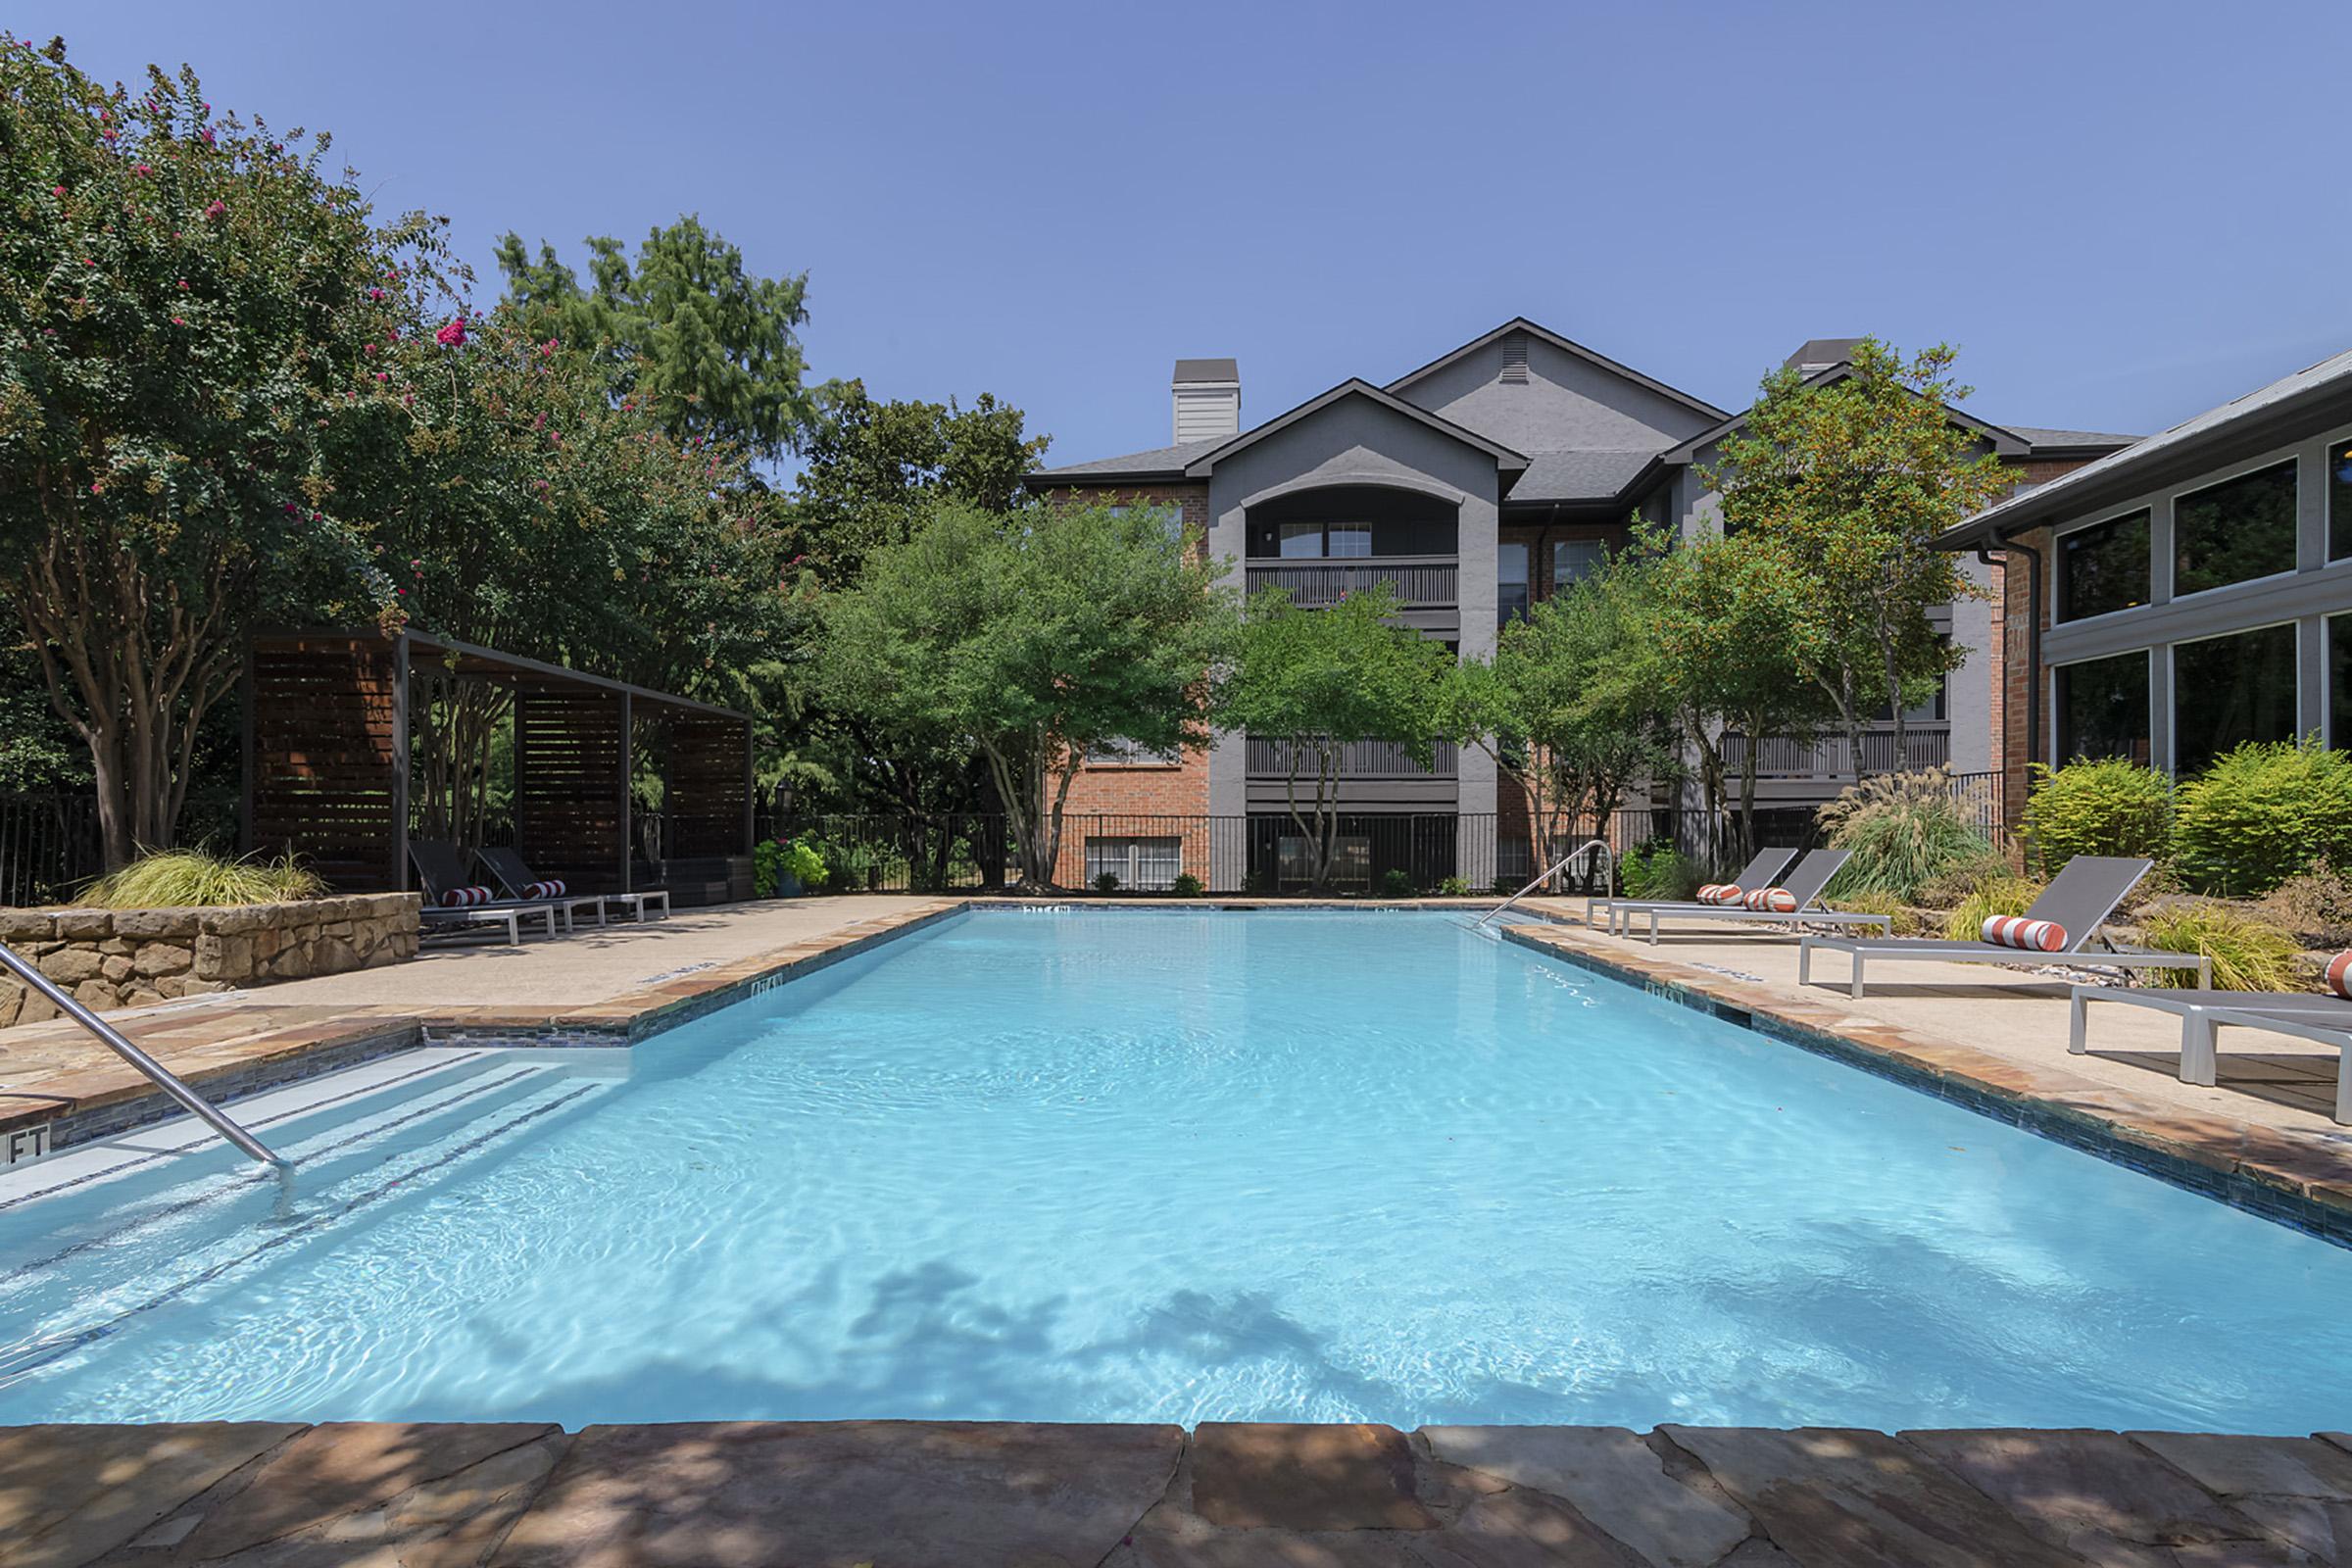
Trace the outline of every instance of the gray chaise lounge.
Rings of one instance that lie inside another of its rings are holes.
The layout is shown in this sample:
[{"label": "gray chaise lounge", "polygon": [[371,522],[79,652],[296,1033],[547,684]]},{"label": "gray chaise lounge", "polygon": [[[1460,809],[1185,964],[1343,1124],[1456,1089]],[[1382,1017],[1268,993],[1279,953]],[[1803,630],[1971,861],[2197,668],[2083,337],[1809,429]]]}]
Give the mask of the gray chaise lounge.
[{"label": "gray chaise lounge", "polygon": [[[1808,852],[1776,887],[1793,896],[1797,906],[1791,911],[1754,909],[1739,905],[1694,905],[1687,906],[1649,906],[1647,941],[1656,946],[1661,918],[1700,921],[1723,921],[1784,927],[1792,932],[1803,925],[1874,927],[1883,934],[1890,929],[1889,916],[1835,910],[1817,906],[1822,892],[1850,858],[1849,850],[1818,849]],[[1621,925],[1618,911],[1612,910],[1612,934],[1630,934],[1633,913],[1645,911],[1630,907]]]},{"label": "gray chaise lounge", "polygon": [[[592,913],[600,926],[608,924],[608,906],[615,902],[630,909],[637,920],[646,919],[646,900],[659,898],[665,915],[668,909],[667,889],[654,889],[641,893],[619,894],[574,894],[567,892],[552,900],[565,906],[567,922],[577,919],[577,911],[584,908]],[[476,860],[511,899],[527,899],[526,888],[545,881],[530,868],[518,850],[512,848],[486,848],[476,851]]]},{"label": "gray chaise lounge", "polygon": [[2038,952],[1980,941],[1916,938],[1860,939],[1807,935],[1800,940],[1798,984],[1808,984],[1811,956],[1816,950],[1841,952],[1851,956],[1850,996],[1863,997],[1866,960],[1895,960],[1990,963],[2014,967],[2039,967],[2060,964],[2120,968],[2195,969],[2200,987],[2209,986],[2211,959],[2201,955],[2089,949],[2089,944],[2126,896],[2153,865],[2145,858],[2076,857],[2063,868],[2026,913],[2028,919],[2051,921],[2065,930],[2067,940],[2057,952]]},{"label": "gray chaise lounge", "polygon": [[424,896],[419,917],[425,929],[448,929],[483,925],[504,925],[511,944],[520,945],[520,923],[523,918],[543,918],[550,938],[557,934],[559,915],[564,916],[565,930],[569,927],[568,912],[552,901],[499,900],[472,906],[446,906],[442,901],[448,890],[468,885],[464,859],[454,845],[439,841],[412,839],[408,849]]},{"label": "gray chaise lounge", "polygon": [[[1586,908],[1586,924],[1589,929],[1598,927],[1600,911],[1607,911],[1609,928],[1616,929],[1618,910],[1640,912],[1655,911],[1683,913],[1724,907],[1687,900],[1671,901],[1641,901],[1595,896],[1588,899]],[[1794,847],[1765,847],[1757,851],[1750,860],[1728,884],[1751,891],[1770,885],[1773,878],[1786,869],[1796,854]]]},{"label": "gray chaise lounge", "polygon": [[2217,1030],[2226,1025],[2261,1029],[2335,1048],[2338,1053],[2337,1086],[2333,1120],[2352,1124],[2352,1079],[2345,1070],[2352,1065],[2352,1002],[2330,993],[2281,993],[2153,988],[2138,990],[2079,984],[2072,989],[2069,1054],[2086,1054],[2087,1006],[2090,1002],[2111,1002],[2180,1015],[2181,1022],[2180,1080],[2211,1088],[2218,1080]]}]

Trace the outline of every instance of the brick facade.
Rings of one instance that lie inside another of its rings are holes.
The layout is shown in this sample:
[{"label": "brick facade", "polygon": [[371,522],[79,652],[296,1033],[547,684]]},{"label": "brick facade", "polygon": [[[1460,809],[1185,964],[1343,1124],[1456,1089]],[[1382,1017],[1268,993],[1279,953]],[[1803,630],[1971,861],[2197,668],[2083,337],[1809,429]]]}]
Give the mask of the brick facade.
[{"label": "brick facade", "polygon": [[[1989,706],[1994,768],[2002,774],[2003,820],[2013,825],[2021,821],[2030,783],[2028,719],[2036,699],[2026,689],[2030,657],[2025,629],[2029,623],[2030,574],[2027,570],[2006,571],[1997,553],[1989,577],[1993,596],[1990,619],[1991,693]],[[2016,464],[2026,486],[2039,486],[2086,465],[2091,459],[2044,459]],[[2040,552],[2046,568],[2051,538],[2047,529],[2021,534],[2022,543]],[[2045,632],[2050,623],[2050,606],[2044,600],[2042,623]],[[2020,556],[2020,568],[2030,564]]]}]

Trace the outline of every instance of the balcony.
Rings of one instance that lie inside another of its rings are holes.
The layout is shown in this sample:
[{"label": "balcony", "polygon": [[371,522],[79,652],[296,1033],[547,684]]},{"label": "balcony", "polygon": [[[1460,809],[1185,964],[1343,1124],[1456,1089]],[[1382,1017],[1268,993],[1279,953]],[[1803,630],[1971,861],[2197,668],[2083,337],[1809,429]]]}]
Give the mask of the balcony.
[{"label": "balcony", "polygon": [[[1341,781],[1448,779],[1456,777],[1457,754],[1453,744],[1441,741],[1434,746],[1431,767],[1419,767],[1401,745],[1382,742],[1353,742],[1342,747],[1339,773]],[[1294,742],[1250,736],[1247,743],[1247,770],[1249,778],[1284,780],[1289,776]],[[1309,748],[1299,760],[1301,783],[1310,783],[1319,767]]]},{"label": "balcony", "polygon": [[1367,591],[1383,581],[1393,585],[1404,610],[1450,610],[1458,605],[1458,564],[1456,556],[1397,556],[1339,559],[1295,559],[1251,558],[1246,562],[1246,588],[1250,594],[1267,587],[1283,588],[1300,608],[1328,608],[1347,594]]},{"label": "balcony", "polygon": [[[1841,782],[1872,774],[1917,770],[1947,765],[1952,755],[1949,725],[1909,727],[1898,755],[1892,729],[1866,729],[1861,736],[1861,766],[1857,770],[1848,741],[1842,735],[1802,742],[1768,737],[1757,753],[1757,771],[1759,779]],[[1749,740],[1742,734],[1727,733],[1721,742],[1726,772],[1736,778],[1744,768]]]}]

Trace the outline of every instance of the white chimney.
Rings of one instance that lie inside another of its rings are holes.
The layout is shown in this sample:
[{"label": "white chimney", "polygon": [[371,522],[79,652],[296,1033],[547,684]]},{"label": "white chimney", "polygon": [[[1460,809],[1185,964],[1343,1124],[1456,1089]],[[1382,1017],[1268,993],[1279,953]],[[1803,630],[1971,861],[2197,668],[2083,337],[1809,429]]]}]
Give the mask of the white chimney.
[{"label": "white chimney", "polygon": [[1179,445],[1197,441],[1232,438],[1240,433],[1240,386],[1237,361],[1230,358],[1214,359],[1187,359],[1176,361],[1172,384],[1173,441]]}]

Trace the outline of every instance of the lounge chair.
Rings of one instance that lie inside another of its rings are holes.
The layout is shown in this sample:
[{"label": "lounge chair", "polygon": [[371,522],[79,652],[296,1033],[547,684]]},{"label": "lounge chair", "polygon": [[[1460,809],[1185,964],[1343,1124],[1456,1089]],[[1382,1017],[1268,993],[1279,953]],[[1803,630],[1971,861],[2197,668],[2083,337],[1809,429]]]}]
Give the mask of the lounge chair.
[{"label": "lounge chair", "polygon": [[[1646,912],[1652,910],[1682,913],[1721,906],[1688,901],[1639,901],[1597,896],[1587,900],[1586,922],[1588,929],[1597,927],[1599,912],[1608,911],[1610,929],[1617,928],[1617,911]],[[1757,851],[1745,867],[1728,883],[1746,892],[1771,885],[1773,878],[1786,869],[1796,854],[1794,847],[1766,847]]]},{"label": "lounge chair", "polygon": [[[608,924],[608,909],[614,904],[629,911],[635,920],[646,920],[649,901],[658,901],[664,917],[669,911],[669,895],[665,887],[626,893],[589,894],[563,894],[556,899],[575,911],[584,907],[592,911],[600,925]],[[518,850],[512,848],[486,848],[476,852],[477,860],[490,874],[493,882],[512,898],[528,898],[527,888],[545,881],[532,870]]]},{"label": "lounge chair", "polygon": [[[1772,925],[1794,929],[1801,925],[1874,927],[1884,934],[1891,928],[1889,916],[1830,909],[1819,906],[1820,895],[1850,857],[1848,850],[1817,849],[1804,855],[1783,880],[1771,886],[1794,900],[1790,909],[1754,908],[1740,905],[1693,905],[1686,907],[1648,906],[1648,944],[1657,945],[1661,918]],[[1634,915],[1624,915],[1622,923],[1612,911],[1612,934],[1629,934]]]},{"label": "lounge chair", "polygon": [[441,841],[412,839],[409,846],[410,859],[418,876],[424,896],[421,917],[425,926],[446,928],[502,923],[507,929],[511,943],[519,944],[522,918],[543,918],[550,938],[557,934],[559,917],[563,918],[564,929],[569,930],[568,911],[554,901],[507,899],[458,906],[444,903],[447,893],[469,885],[463,857],[454,844]]},{"label": "lounge chair", "polygon": [[1892,960],[1989,963],[2017,967],[2039,967],[2060,964],[2122,968],[2195,969],[2201,987],[2210,984],[2210,959],[2201,955],[2089,949],[2088,945],[2131,890],[2153,866],[2148,858],[2076,857],[2062,869],[2024,915],[2024,920],[2047,922],[2063,931],[2063,940],[2053,950],[2033,950],[1981,941],[1923,938],[1863,939],[1807,935],[1800,940],[1798,984],[1808,984],[1811,956],[1816,950],[1846,953],[1851,958],[1850,996],[1863,997],[1866,960]]},{"label": "lounge chair", "polygon": [[2331,993],[2287,993],[2199,990],[2169,988],[2130,989],[2081,984],[2072,988],[2069,1054],[2085,1054],[2088,1003],[2109,1002],[2176,1014],[2181,1018],[2180,1080],[2210,1088],[2218,1079],[2217,1030],[2224,1025],[2262,1029],[2333,1047],[2339,1053],[2334,1121],[2352,1124],[2352,1002]]}]

